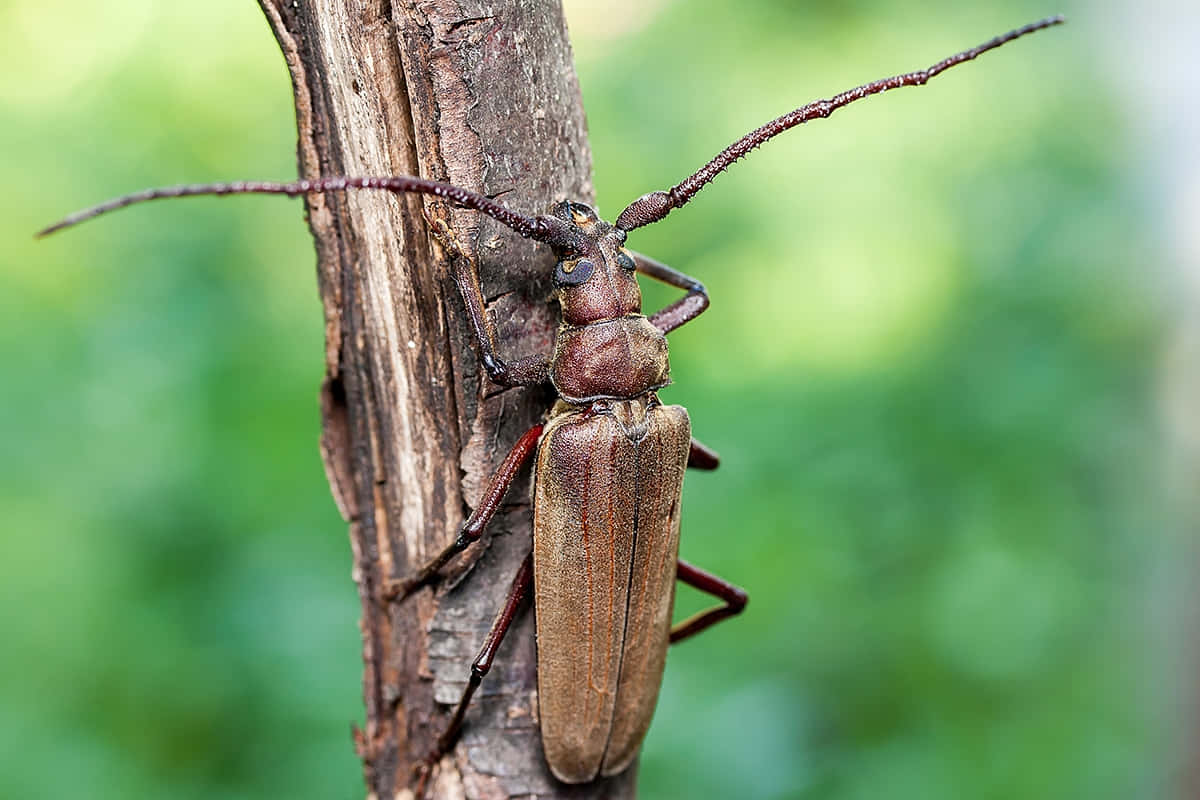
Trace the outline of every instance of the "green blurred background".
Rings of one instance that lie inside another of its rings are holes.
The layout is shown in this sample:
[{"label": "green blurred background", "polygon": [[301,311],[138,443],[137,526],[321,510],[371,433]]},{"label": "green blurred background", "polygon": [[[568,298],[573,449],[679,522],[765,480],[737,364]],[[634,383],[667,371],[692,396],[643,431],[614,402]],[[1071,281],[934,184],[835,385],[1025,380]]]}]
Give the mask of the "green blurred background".
[{"label": "green blurred background", "polygon": [[[634,246],[703,279],[714,307],[671,339],[675,385],[664,398],[690,407],[696,434],[723,454],[721,471],[687,479],[683,556],[748,588],[748,613],[675,650],[640,773],[644,798],[1113,798],[1182,796],[1189,735],[1194,472],[1186,435],[1193,363],[1174,347],[1188,315],[1171,225],[1167,135],[1129,100],[1140,70],[1154,74],[1154,48],[1115,4],[951,3],[649,2],[571,5],[571,20],[592,139],[599,207],[610,216],[641,193],[673,184],[738,135],[799,103],[929,62],[1037,17],[1066,11],[1072,23],[1011,45],[920,88],[887,94],[791,133],[751,156],[667,222],[638,233]],[[286,69],[257,7],[247,0],[8,3],[0,3],[3,268],[0,272],[0,354],[3,364],[0,596],[0,798],[358,798],[364,793],[349,726],[360,718],[358,610],[346,531],[331,502],[316,450],[323,339],[310,240],[298,202],[260,198],[182,201],[140,208],[35,244],[29,234],[72,209],[134,189],[177,182],[294,176],[294,118]],[[682,611],[704,601],[685,591]]]}]

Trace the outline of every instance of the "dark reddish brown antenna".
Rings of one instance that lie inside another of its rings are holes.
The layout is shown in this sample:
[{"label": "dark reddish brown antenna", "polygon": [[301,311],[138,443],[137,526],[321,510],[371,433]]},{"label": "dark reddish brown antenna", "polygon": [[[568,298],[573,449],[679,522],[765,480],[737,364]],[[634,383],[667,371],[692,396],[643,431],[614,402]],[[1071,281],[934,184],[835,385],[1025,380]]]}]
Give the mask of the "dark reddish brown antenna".
[{"label": "dark reddish brown antenna", "polygon": [[905,86],[919,86],[944,71],[1027,34],[1065,22],[1065,17],[1059,15],[1035,22],[996,37],[978,46],[949,57],[926,69],[878,80],[841,93],[829,99],[816,101],[776,118],[731,144],[695,173],[667,191],[657,191],[644,195],[629,205],[618,217],[616,227],[626,231],[659,221],[673,210],[685,204],[721,172],[754,149],[784,131],[815,118],[828,117],[837,109],[874,94]]},{"label": "dark reddish brown antenna", "polygon": [[491,216],[525,237],[544,242],[561,227],[561,222],[549,216],[529,217],[515,212],[486,196],[452,185],[410,176],[385,177],[331,177],[285,183],[245,181],[223,183],[195,184],[149,189],[123,196],[72,214],[35,234],[42,237],[109,212],[135,204],[162,198],[209,195],[254,194],[280,194],[294,197],[308,193],[353,189],[377,189],[400,193],[413,192],[441,197],[462,206],[474,209]]},{"label": "dark reddish brown antenna", "polygon": [[[529,217],[513,211],[489,197],[452,185],[411,176],[384,177],[330,177],[286,183],[241,181],[225,183],[197,184],[150,189],[123,196],[73,214],[37,233],[42,237],[111,211],[154,199],[204,195],[254,194],[281,194],[290,196],[350,189],[377,189],[400,193],[412,192],[436,196],[489,215],[524,237],[557,245],[566,228],[560,219],[547,215]],[[688,202],[720,173],[754,149],[784,131],[815,118],[829,116],[837,109],[869,96],[900,87],[921,85],[942,72],[1029,33],[1063,23],[1064,17],[1059,15],[1031,23],[940,61],[926,69],[878,80],[796,109],[767,123],[731,144],[699,170],[669,190],[652,192],[640,197],[623,210],[616,221],[616,228],[629,231],[658,221]]]}]

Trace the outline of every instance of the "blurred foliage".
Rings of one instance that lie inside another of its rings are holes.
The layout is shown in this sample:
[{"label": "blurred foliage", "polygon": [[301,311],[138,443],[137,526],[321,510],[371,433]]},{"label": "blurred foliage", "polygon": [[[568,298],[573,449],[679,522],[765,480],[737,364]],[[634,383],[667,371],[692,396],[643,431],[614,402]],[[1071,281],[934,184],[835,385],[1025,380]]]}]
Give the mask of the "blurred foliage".
[{"label": "blurred foliage", "polygon": [[[718,473],[688,476],[683,556],[746,587],[753,598],[746,615],[672,651],[661,704],[642,759],[645,798],[1115,798],[1167,796],[1180,722],[1172,703],[1171,610],[1156,579],[1179,552],[1161,497],[1162,444],[1151,393],[1163,333],[1146,199],[1135,192],[1122,116],[1086,21],[1014,43],[923,87],[875,98],[771,142],[662,224],[638,232],[632,245],[703,279],[714,298],[710,312],[672,337],[674,386],[664,397],[689,406],[697,435],[723,454]],[[363,794],[348,727],[360,716],[358,616],[347,537],[327,491],[316,448],[322,343],[311,246],[299,203],[258,198],[182,201],[141,208],[36,244],[29,233],[76,207],[150,184],[294,175],[294,120],[286,68],[253,3],[165,4],[136,0],[99,5],[0,3],[0,40],[13,67],[0,73],[4,264],[0,277],[0,347],[6,368],[0,496],[5,522],[0,581],[5,656],[0,662],[0,797],[342,798]],[[678,180],[739,134],[802,102],[921,65],[1057,9],[1024,1],[983,5],[710,1],[615,6],[591,27],[581,7],[572,18],[602,213]],[[705,601],[683,590],[681,613]],[[648,286],[649,305],[671,294]]]}]

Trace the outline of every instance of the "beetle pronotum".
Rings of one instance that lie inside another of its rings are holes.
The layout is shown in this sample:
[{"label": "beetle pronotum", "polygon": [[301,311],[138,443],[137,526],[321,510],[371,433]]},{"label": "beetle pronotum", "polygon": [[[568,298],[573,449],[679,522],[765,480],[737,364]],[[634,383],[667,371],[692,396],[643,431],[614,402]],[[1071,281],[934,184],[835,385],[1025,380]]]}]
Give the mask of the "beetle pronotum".
[{"label": "beetle pronotum", "polygon": [[[667,647],[743,610],[747,597],[741,589],[678,559],[679,504],[685,467],[715,469],[718,458],[691,437],[689,417],[681,406],[662,406],[655,392],[669,382],[666,335],[706,310],[709,298],[701,282],[624,247],[628,232],[660,220],[686,203],[728,166],[779,133],[886,89],[920,85],[946,70],[1026,34],[1063,22],[1058,16],[1024,26],[921,70],[871,82],[780,116],[734,142],[696,172],[668,190],[648,193],[628,205],[611,225],[582,203],[560,202],[547,214],[530,218],[474,191],[413,176],[320,178],[289,183],[241,182],[148,189],[75,213],[39,232],[45,235],[118,208],[157,198],[250,193],[296,195],[352,189],[377,189],[433,195],[488,215],[525,237],[548,245],[557,257],[554,280],[562,317],[552,354],[505,360],[499,354],[494,326],[487,315],[474,262],[465,257],[453,258],[455,275],[484,368],[493,383],[506,387],[552,384],[559,397],[546,422],[531,427],[512,448],[452,544],[390,593],[398,601],[435,580],[444,565],[481,536],[522,466],[535,453],[533,547],[515,577],[505,603],[472,667],[470,680],[450,720],[423,763],[418,795],[435,761],[454,744],[467,707],[524,598],[532,591],[538,628],[539,713],[547,764],[559,779],[575,784],[624,771],[635,758],[649,725],[659,691]],[[718,598],[724,603],[671,627],[676,578]],[[687,295],[648,317],[642,314],[636,271],[685,291]]]}]

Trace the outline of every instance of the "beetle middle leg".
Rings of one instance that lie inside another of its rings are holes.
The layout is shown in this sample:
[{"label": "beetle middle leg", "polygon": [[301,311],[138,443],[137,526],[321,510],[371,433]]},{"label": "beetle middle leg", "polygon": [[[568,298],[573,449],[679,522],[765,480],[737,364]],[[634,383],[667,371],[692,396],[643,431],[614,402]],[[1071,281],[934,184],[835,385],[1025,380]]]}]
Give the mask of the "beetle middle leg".
[{"label": "beetle middle leg", "polygon": [[692,636],[723,620],[741,613],[748,601],[748,596],[743,589],[717,576],[680,559],[677,563],[677,579],[693,587],[724,601],[725,605],[709,609],[699,613],[673,627],[670,633],[670,642],[675,643]]},{"label": "beetle middle leg", "polygon": [[710,303],[706,289],[701,282],[669,266],[642,254],[631,251],[638,272],[672,286],[687,290],[687,295],[650,316],[649,321],[665,334],[694,319],[707,309]]},{"label": "beetle middle leg", "polygon": [[460,733],[467,708],[475,692],[491,668],[495,655],[522,604],[529,595],[533,579],[532,550],[524,560],[513,580],[508,595],[471,667],[470,677],[449,724],[437,740],[435,746],[418,765],[419,776],[415,796],[422,797],[425,785],[434,765],[449,751]]},{"label": "beetle middle leg", "polygon": [[479,538],[499,509],[502,501],[524,463],[534,451],[544,427],[541,423],[526,431],[513,447],[493,476],[478,505],[460,529],[456,539],[410,578],[391,583],[384,592],[388,599],[403,600],[419,588],[433,581],[442,567]]}]

